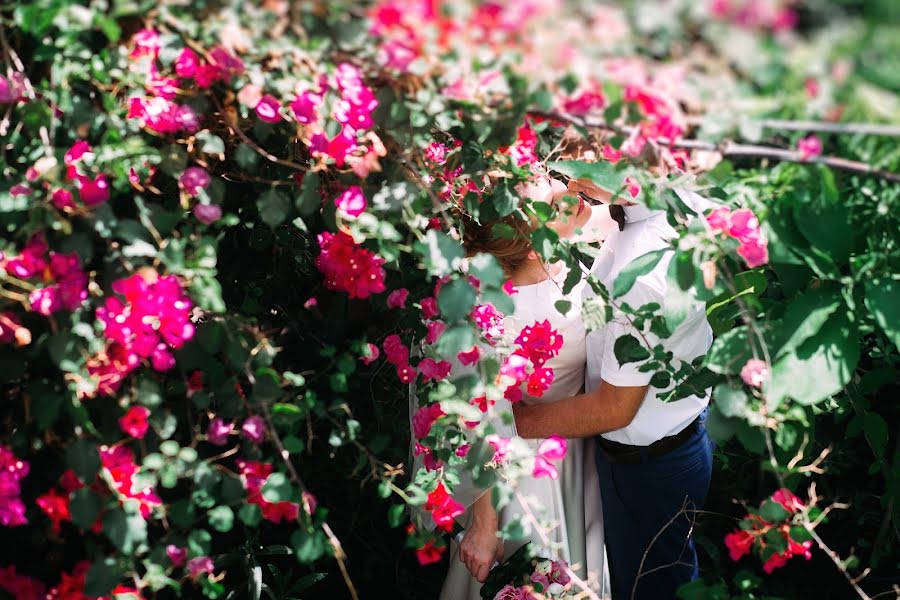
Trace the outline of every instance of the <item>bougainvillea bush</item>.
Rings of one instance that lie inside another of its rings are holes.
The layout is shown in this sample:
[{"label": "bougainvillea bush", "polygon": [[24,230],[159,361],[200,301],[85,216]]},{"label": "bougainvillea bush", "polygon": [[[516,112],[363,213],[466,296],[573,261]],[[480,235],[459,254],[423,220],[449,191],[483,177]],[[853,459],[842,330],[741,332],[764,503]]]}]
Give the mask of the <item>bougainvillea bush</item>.
[{"label": "bougainvillea bush", "polygon": [[[645,360],[660,387],[674,385],[670,401],[698,386],[715,388],[709,429],[719,443],[709,507],[697,519],[703,577],[680,591],[683,598],[873,596],[890,590],[898,571],[897,373],[900,168],[897,24],[890,21],[891,2],[736,0],[601,3],[557,1],[181,2],[39,0],[0,6],[0,169],[0,378],[3,384],[0,442],[0,598],[368,597],[390,589],[397,597],[435,597],[447,556],[446,535],[461,507],[453,492],[466,477],[494,488],[498,506],[511,500],[516,474],[554,477],[565,440],[547,439],[534,456],[522,442],[497,435],[495,400],[544,393],[554,374],[543,365],[565,341],[546,323],[536,323],[509,348],[500,340],[515,294],[494,257],[464,253],[460,216],[497,224],[495,235],[514,235],[508,216],[531,220],[533,248],[546,260],[590,264],[596,246],[561,239],[546,225],[554,216],[547,177],[588,179],[652,207],[665,208],[681,235],[673,243],[671,307],[623,307],[616,301],[662,254],[642,256],[607,290],[590,281],[598,295],[583,311],[587,327],[599,327],[616,309],[663,336],[684,318],[678,309],[690,295],[704,299],[717,340],[702,362],[674,367],[662,351],[631,337],[616,350],[620,361]],[[693,190],[722,204],[706,214],[692,216],[671,188]],[[406,410],[410,383],[419,403],[410,420]],[[409,447],[425,467],[412,472]],[[421,527],[423,513],[439,528]]]}]

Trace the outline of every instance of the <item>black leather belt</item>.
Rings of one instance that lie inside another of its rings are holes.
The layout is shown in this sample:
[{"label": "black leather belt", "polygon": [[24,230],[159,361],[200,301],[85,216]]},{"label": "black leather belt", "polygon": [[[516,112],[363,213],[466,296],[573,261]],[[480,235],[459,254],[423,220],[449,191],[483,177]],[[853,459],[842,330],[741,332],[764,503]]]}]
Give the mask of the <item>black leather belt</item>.
[{"label": "black leather belt", "polygon": [[700,424],[700,415],[695,420],[677,434],[665,437],[647,446],[637,446],[619,443],[599,436],[596,437],[599,451],[608,462],[615,464],[638,464],[643,462],[645,456],[652,458],[660,457],[674,450],[680,446],[690,437],[697,432]]}]

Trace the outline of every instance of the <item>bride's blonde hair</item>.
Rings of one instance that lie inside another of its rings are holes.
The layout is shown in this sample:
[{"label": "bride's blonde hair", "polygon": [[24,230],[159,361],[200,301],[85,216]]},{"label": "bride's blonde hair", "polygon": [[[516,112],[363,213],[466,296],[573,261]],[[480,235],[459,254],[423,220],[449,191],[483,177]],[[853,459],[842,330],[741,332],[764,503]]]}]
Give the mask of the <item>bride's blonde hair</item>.
[{"label": "bride's blonde hair", "polygon": [[[501,219],[480,223],[469,215],[462,213],[460,217],[460,221],[464,246],[469,257],[473,256],[479,253],[489,253],[497,259],[507,278],[526,260],[533,249],[531,238],[535,228],[534,224],[515,217],[511,215]],[[494,231],[495,225],[506,225],[503,236]],[[512,230],[511,236],[508,229]]]}]

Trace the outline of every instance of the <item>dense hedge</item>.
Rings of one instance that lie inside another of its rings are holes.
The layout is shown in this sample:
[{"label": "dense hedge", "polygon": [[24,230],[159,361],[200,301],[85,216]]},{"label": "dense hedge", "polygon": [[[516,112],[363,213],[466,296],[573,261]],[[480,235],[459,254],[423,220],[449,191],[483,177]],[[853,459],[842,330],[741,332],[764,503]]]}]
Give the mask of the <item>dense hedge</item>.
[{"label": "dense hedge", "polygon": [[[555,210],[529,185],[547,176],[590,178],[669,212],[680,233],[670,274],[676,293],[705,299],[717,340],[701,364],[673,367],[659,349],[624,343],[620,360],[646,360],[662,379],[716,388],[709,428],[719,444],[708,512],[697,516],[704,578],[681,591],[686,598],[862,597],[889,590],[898,573],[897,371],[900,154],[889,127],[900,115],[896,57],[899,26],[889,21],[891,3],[753,0],[634,2],[621,9],[593,3],[287,2],[146,2],[39,0],[0,7],[3,72],[0,81],[0,226],[0,369],[4,406],[0,428],[0,593],[19,598],[99,596],[184,597],[369,597],[387,588],[399,597],[432,598],[440,583],[445,540],[410,524],[406,504],[424,505],[439,518],[455,512],[452,498],[436,502],[468,470],[506,501],[514,491],[488,468],[490,427],[474,399],[514,395],[544,360],[536,349],[520,348],[530,361],[517,372],[505,357],[470,354],[513,305],[496,260],[484,254],[465,261],[456,214],[461,209],[483,220],[514,215],[535,219],[534,247],[547,259],[590,262],[592,247],[560,239],[545,225]],[[663,335],[682,319],[677,310],[617,306],[621,292],[659,256],[637,262],[590,306],[584,316],[592,327],[622,309]],[[419,387],[418,443],[430,469],[409,473],[406,383]],[[722,202],[724,207],[685,226],[687,209],[670,190],[678,185]],[[447,374],[448,358],[479,361],[479,377]],[[514,444],[508,462],[528,473],[535,458]]]}]

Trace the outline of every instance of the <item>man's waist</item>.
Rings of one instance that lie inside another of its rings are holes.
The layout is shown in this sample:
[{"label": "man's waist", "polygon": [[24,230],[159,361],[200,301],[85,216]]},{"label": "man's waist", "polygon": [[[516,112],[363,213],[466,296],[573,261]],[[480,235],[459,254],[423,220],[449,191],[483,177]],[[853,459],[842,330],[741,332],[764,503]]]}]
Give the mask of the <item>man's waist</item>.
[{"label": "man's waist", "polygon": [[630,464],[639,463],[648,458],[654,458],[662,456],[678,448],[701,429],[703,412],[694,418],[688,425],[672,434],[643,445],[628,444],[609,439],[602,436],[597,436],[596,441],[600,451],[609,462]]}]

